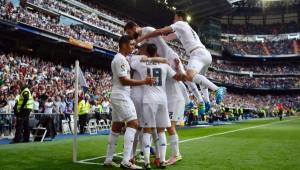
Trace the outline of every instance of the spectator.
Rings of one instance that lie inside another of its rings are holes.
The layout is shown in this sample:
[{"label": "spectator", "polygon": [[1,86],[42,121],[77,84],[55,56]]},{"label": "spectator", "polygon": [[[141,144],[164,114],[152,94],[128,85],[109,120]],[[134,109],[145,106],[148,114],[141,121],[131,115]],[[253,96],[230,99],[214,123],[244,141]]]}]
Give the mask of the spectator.
[{"label": "spectator", "polygon": [[44,113],[47,114],[52,114],[53,112],[54,105],[51,98],[48,98],[45,103],[45,107],[44,105],[45,109]]},{"label": "spectator", "polygon": [[6,98],[5,95],[6,94],[1,94],[0,97],[0,109],[3,109],[7,104],[7,102],[5,98]]},{"label": "spectator", "polygon": [[103,113],[109,115],[110,110],[109,106],[110,108],[110,104],[107,98],[105,97],[102,103]]},{"label": "spectator", "polygon": [[25,83],[21,82],[19,82],[19,83],[21,87],[21,93],[19,96],[17,103],[17,112],[15,113],[16,117],[16,129],[15,136],[13,140],[13,143],[19,143],[23,139],[22,143],[23,142],[29,142],[30,133],[29,126],[29,116],[33,108],[33,99],[30,91],[28,87]]},{"label": "spectator", "polygon": [[39,102],[37,98],[35,97],[34,96],[33,110],[34,113],[39,113]]}]

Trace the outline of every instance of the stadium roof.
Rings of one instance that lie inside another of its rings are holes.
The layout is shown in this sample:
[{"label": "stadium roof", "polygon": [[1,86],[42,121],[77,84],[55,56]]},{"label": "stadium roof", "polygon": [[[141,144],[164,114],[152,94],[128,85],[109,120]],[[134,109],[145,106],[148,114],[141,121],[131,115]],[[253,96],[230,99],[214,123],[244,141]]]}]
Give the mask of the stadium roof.
[{"label": "stadium roof", "polygon": [[235,9],[234,15],[249,15],[249,16],[257,14],[263,14],[261,13],[268,14],[279,14],[290,13],[294,12],[298,13],[300,8],[300,0],[242,0],[237,2],[233,3],[233,5]]},{"label": "stadium roof", "polygon": [[185,10],[191,16],[193,24],[197,24],[201,19],[206,18],[210,16],[220,16],[232,11],[233,10],[231,2],[241,1],[239,0],[109,0],[111,1],[103,0],[91,0],[94,2],[107,7],[111,9],[116,10],[119,12],[124,13],[129,16],[143,21],[150,24],[160,26],[172,23],[173,15],[173,11],[176,9]]},{"label": "stadium roof", "polygon": [[193,20],[197,21],[211,16],[218,16],[223,15],[227,13],[232,12],[233,8],[232,7],[232,3],[241,0],[169,0],[170,2],[174,4],[175,7],[181,9],[185,10],[188,14],[192,16]]}]

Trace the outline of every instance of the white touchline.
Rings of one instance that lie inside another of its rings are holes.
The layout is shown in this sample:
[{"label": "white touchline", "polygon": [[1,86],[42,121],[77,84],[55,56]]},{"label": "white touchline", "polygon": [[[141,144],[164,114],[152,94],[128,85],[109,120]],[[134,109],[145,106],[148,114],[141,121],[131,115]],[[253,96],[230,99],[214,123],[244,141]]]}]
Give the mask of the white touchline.
[{"label": "white touchline", "polygon": [[230,133],[232,133],[245,130],[261,127],[266,126],[273,124],[282,123],[282,122],[286,122],[294,120],[297,120],[295,119],[288,119],[290,120],[286,120],[278,122],[273,122],[265,124],[254,126],[249,127],[245,128],[238,129],[224,132],[212,134],[210,135],[204,136],[193,138],[188,139],[179,141],[179,143],[189,142],[190,141],[202,139],[210,137],[222,135]]},{"label": "white touchline", "polygon": [[[191,141],[203,139],[215,136],[223,135],[225,134],[232,133],[245,130],[252,129],[260,127],[267,126],[272,124],[276,124],[286,122],[295,120],[300,119],[300,118],[296,118],[298,119],[291,119],[278,122],[273,122],[260,125],[248,127],[247,128],[243,128],[229,131],[218,133],[213,134],[199,137],[193,138],[188,139],[179,141],[179,143],[183,143]],[[87,159],[81,160],[76,163],[91,164],[103,165],[102,163],[98,163],[88,162],[86,161],[97,160],[95,159],[105,158],[106,156],[106,155],[99,157],[98,157]],[[121,153],[116,153],[117,156],[123,153],[124,152],[119,152]],[[170,143],[166,144],[169,145],[169,144]]]}]

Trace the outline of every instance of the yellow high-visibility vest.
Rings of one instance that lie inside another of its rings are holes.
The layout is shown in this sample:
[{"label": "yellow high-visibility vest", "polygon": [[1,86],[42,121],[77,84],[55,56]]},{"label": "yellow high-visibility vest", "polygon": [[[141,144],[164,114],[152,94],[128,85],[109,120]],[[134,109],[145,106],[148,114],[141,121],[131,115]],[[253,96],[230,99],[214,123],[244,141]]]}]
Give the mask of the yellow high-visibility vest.
[{"label": "yellow high-visibility vest", "polygon": [[98,104],[99,109],[99,113],[103,113],[104,112],[103,107],[101,104]]},{"label": "yellow high-visibility vest", "polygon": [[21,107],[22,106],[24,101],[24,97],[23,96],[25,92],[28,92],[28,97],[29,97],[27,102],[24,107],[24,109],[31,109],[31,110],[33,109],[33,105],[34,101],[30,91],[28,88],[26,88],[21,92],[21,96],[20,94],[17,100],[18,102],[17,107],[17,111],[20,111]]},{"label": "yellow high-visibility vest", "polygon": [[81,115],[88,114],[88,107],[86,107],[86,103],[85,100],[81,100],[78,105],[78,114]]},{"label": "yellow high-visibility vest", "polygon": [[89,102],[87,100],[85,104],[85,106],[88,114],[90,112],[91,108],[91,106]]}]

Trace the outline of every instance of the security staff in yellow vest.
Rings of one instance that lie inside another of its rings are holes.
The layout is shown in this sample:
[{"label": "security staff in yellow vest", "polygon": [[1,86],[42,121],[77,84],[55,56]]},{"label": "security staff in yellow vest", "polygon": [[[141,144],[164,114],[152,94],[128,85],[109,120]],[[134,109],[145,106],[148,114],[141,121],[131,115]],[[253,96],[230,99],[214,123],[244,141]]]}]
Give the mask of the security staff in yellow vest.
[{"label": "security staff in yellow vest", "polygon": [[90,106],[89,101],[87,96],[84,97],[86,98],[84,98],[79,102],[78,107],[79,121],[79,125],[80,133],[78,134],[84,134],[84,126],[88,125],[87,124],[88,114],[90,110]]},{"label": "security staff in yellow vest", "polygon": [[29,116],[33,108],[33,103],[34,101],[31,93],[29,89],[26,85],[21,84],[21,92],[17,100],[16,109],[15,116],[16,114],[16,128],[15,137],[13,141],[13,143],[25,142],[29,142],[30,133],[29,124]]}]

